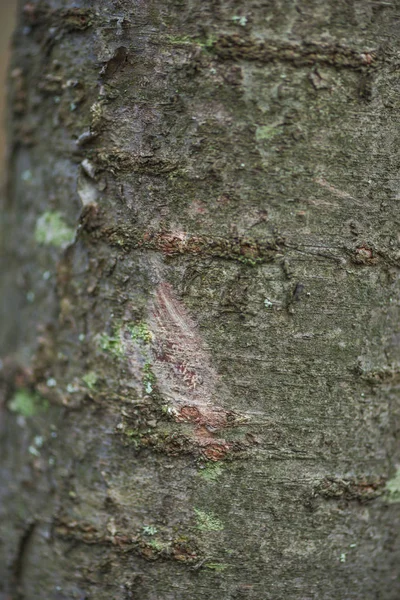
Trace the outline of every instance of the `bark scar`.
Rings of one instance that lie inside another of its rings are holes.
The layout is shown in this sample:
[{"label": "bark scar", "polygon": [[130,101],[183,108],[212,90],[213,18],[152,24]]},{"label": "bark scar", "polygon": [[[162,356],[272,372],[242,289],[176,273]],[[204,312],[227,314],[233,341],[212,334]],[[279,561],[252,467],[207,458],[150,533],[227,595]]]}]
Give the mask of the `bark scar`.
[{"label": "bark scar", "polygon": [[235,413],[224,409],[215,404],[215,399],[218,392],[226,396],[227,391],[223,389],[217,373],[211,363],[211,358],[195,323],[184,305],[176,296],[170,284],[163,282],[158,285],[150,312],[151,326],[153,334],[153,368],[161,392],[171,404],[176,422],[193,423],[198,444],[205,447],[218,445],[218,455],[226,453],[229,449],[229,443],[215,439],[215,432],[237,424],[246,420]]}]

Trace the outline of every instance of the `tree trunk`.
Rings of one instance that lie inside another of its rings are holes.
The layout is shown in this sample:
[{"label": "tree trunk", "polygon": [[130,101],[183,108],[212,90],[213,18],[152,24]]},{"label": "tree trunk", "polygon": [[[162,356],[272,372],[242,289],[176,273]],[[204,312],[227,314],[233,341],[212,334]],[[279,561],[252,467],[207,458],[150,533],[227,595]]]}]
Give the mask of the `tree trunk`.
[{"label": "tree trunk", "polygon": [[172,0],[32,1],[21,6],[11,73],[9,184],[3,210],[1,389],[3,400],[1,439],[1,599],[274,600],[397,600],[400,596],[398,523],[400,502],[399,400],[400,356],[399,134],[396,125],[400,108],[398,3],[360,0]]}]

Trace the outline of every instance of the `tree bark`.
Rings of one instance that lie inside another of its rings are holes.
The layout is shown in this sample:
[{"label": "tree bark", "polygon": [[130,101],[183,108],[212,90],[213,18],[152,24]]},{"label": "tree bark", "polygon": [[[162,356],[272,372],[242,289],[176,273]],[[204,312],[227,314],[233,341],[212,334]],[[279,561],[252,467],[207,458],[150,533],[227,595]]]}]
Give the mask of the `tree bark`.
[{"label": "tree bark", "polygon": [[397,600],[400,595],[399,561],[400,454],[399,445],[400,330],[399,161],[399,2],[328,0],[135,0],[30,1],[21,5],[11,72],[9,185],[2,209],[1,476],[1,599],[280,600]]}]

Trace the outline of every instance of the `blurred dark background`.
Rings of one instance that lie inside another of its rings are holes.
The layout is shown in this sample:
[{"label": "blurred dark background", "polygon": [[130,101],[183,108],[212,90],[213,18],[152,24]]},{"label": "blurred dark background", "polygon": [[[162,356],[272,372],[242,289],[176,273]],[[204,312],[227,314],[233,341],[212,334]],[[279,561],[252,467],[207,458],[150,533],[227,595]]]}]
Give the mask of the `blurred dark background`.
[{"label": "blurred dark background", "polygon": [[5,111],[7,95],[7,72],[10,53],[10,42],[14,27],[16,14],[17,0],[0,0],[0,182],[4,181],[6,153],[5,122]]}]

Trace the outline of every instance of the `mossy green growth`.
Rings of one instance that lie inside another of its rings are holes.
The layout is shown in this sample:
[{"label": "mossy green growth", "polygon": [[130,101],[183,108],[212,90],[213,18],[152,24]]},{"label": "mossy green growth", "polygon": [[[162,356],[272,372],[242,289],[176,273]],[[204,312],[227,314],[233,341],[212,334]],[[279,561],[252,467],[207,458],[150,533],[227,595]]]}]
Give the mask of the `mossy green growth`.
[{"label": "mossy green growth", "polygon": [[257,266],[257,265],[262,263],[263,262],[263,258],[260,257],[258,258],[253,259],[244,257],[235,257],[235,259],[244,264],[252,267]]},{"label": "mossy green growth", "polygon": [[146,344],[149,344],[152,340],[152,334],[145,323],[140,323],[128,326],[131,335],[133,340],[140,340]]},{"label": "mossy green growth", "polygon": [[128,429],[130,430],[125,430],[125,435],[129,438],[130,442],[135,448],[139,448],[141,445],[141,441],[144,433],[136,429]]},{"label": "mossy green growth", "polygon": [[210,36],[204,39],[196,39],[195,42],[204,49],[210,51],[213,47],[217,40],[217,37],[213,36]]},{"label": "mossy green growth", "polygon": [[246,16],[242,16],[236,15],[232,17],[232,21],[236,24],[237,24],[243,27],[247,24],[247,20],[248,21]]},{"label": "mossy green growth", "polygon": [[193,44],[194,40],[188,36],[178,36],[168,35],[167,38],[168,42],[174,45],[180,45]]},{"label": "mossy green growth", "polygon": [[158,531],[158,530],[155,526],[149,525],[145,525],[147,526],[143,526],[142,530],[144,534],[151,536],[156,534]]},{"label": "mossy green growth", "polygon": [[196,516],[197,528],[202,531],[222,531],[224,528],[224,526],[220,519],[213,514],[214,513],[209,513],[199,509],[194,509]]},{"label": "mossy green growth", "polygon": [[156,539],[152,539],[147,542],[148,546],[149,546],[155,550],[160,552],[167,548],[168,548],[169,544]]},{"label": "mossy green growth", "polygon": [[385,487],[385,491],[387,492],[386,496],[386,500],[390,503],[396,503],[400,502],[400,468],[398,468],[394,477],[387,482]]},{"label": "mossy green growth", "polygon": [[197,45],[206,50],[211,50],[217,39],[216,37],[212,36],[208,37],[204,39],[194,38],[187,36],[178,36],[168,35],[167,38],[168,42],[173,45]]},{"label": "mossy green growth", "polygon": [[9,404],[9,408],[11,411],[26,417],[32,417],[39,413],[47,410],[49,406],[47,400],[44,399],[38,394],[22,388],[16,392]]},{"label": "mossy green growth", "polygon": [[150,362],[146,362],[144,365],[143,370],[143,384],[146,394],[151,394],[153,391],[154,385],[156,381],[156,378],[152,370],[152,366]]},{"label": "mossy green growth", "polygon": [[112,354],[117,357],[121,357],[124,353],[120,336],[118,328],[113,335],[109,335],[105,333],[100,334],[99,338],[99,343],[100,347],[103,351],[108,352]]},{"label": "mossy green growth", "polygon": [[81,378],[90,390],[93,390],[98,380],[98,377],[96,373],[92,371],[90,371]]},{"label": "mossy green growth", "polygon": [[265,126],[261,126],[257,127],[255,138],[256,136],[256,141],[263,141],[272,139],[277,133],[276,127],[272,125],[263,125]]},{"label": "mossy green growth", "polygon": [[35,236],[36,242],[40,244],[51,245],[58,247],[65,247],[73,242],[75,235],[75,231],[66,224],[60,212],[56,211],[53,212],[47,211],[40,216],[36,221]]},{"label": "mossy green growth", "polygon": [[206,467],[199,470],[198,474],[204,479],[211,482],[215,482],[222,474],[223,473],[223,469],[220,464],[215,463],[211,463],[206,466]]}]

